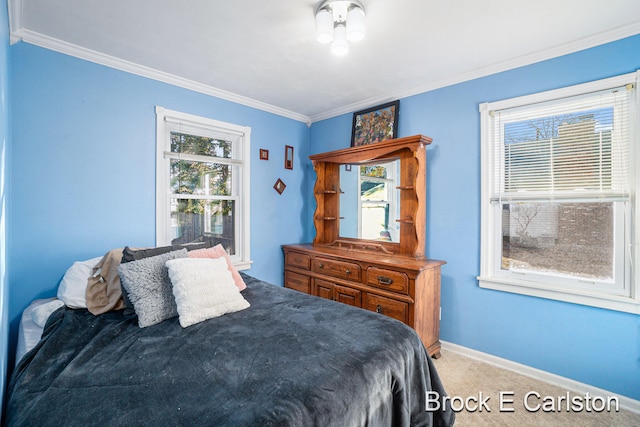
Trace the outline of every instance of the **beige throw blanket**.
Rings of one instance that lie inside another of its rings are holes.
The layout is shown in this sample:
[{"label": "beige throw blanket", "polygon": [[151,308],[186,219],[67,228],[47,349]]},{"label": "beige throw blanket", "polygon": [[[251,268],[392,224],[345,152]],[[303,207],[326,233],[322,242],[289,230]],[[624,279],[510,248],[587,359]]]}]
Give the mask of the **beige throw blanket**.
[{"label": "beige throw blanket", "polygon": [[112,250],[105,254],[101,261],[93,268],[92,273],[88,280],[86,293],[87,307],[92,314],[97,315],[113,310],[119,310],[125,308],[121,287],[120,279],[117,268],[121,261],[123,252],[122,248]]}]

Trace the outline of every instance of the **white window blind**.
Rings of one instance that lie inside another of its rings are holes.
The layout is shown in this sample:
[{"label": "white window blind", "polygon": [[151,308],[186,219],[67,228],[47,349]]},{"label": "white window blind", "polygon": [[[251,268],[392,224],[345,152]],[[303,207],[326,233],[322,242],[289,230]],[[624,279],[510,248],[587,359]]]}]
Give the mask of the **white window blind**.
[{"label": "white window blind", "polygon": [[623,200],[629,197],[629,168],[631,129],[630,106],[633,99],[633,84],[592,93],[498,110],[490,111],[494,159],[494,168],[491,198],[492,203],[525,200],[552,200],[556,201],[587,200]]},{"label": "white window blind", "polygon": [[638,116],[640,71],[539,93],[480,104],[481,132],[481,270],[478,279],[481,287],[635,313],[640,313],[640,276],[635,266],[639,265],[640,212],[637,208],[637,190],[640,186],[640,174],[636,173],[640,161]]},{"label": "white window blind", "polygon": [[191,133],[206,137],[239,143],[245,135],[245,129],[241,128],[235,130],[228,127],[224,127],[222,123],[216,120],[203,118],[198,121],[184,117],[185,115],[176,115],[176,117],[170,116],[165,116],[164,121],[168,130],[184,133]]}]

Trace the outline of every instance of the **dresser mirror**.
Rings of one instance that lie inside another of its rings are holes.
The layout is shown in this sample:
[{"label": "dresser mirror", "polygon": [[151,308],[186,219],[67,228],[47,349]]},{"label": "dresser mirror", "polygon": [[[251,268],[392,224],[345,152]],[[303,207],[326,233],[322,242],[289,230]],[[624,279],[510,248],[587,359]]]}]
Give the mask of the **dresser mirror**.
[{"label": "dresser mirror", "polygon": [[431,144],[431,139],[421,134],[367,145],[310,155],[317,176],[314,191],[317,206],[314,215],[315,236],[313,245],[324,245],[353,250],[362,250],[420,258],[424,256],[426,217],[425,201],[426,193],[426,145]]},{"label": "dresser mirror", "polygon": [[347,238],[383,241],[399,243],[400,239],[400,226],[398,222],[400,215],[400,192],[399,188],[400,164],[399,159],[381,162],[340,165],[340,211],[339,237]]}]

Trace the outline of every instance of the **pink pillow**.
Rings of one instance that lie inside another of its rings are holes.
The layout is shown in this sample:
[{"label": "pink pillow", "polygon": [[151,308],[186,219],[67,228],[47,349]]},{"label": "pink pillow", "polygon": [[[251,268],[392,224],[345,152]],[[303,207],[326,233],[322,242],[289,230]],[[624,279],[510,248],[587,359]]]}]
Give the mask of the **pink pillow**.
[{"label": "pink pillow", "polygon": [[220,244],[210,248],[193,250],[188,252],[188,257],[199,258],[211,258],[213,259],[225,256],[228,268],[232,275],[234,280],[237,287],[240,291],[246,289],[246,285],[239,273],[234,266],[229,256],[222,245]]}]

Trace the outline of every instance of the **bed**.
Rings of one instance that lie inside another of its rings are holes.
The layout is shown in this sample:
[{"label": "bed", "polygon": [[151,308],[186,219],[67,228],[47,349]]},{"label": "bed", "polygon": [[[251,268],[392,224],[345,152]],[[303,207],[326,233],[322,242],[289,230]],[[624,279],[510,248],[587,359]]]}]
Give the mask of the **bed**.
[{"label": "bed", "polygon": [[[185,325],[184,308],[176,315],[141,328],[141,314],[127,306],[95,315],[85,308],[72,308],[66,303],[50,308],[39,340],[23,347],[8,387],[5,420],[7,426],[87,425],[284,426],[442,426],[454,424],[454,414],[448,405],[427,405],[427,395],[445,397],[445,391],[436,371],[419,338],[414,331],[402,323],[384,316],[266,283],[243,273],[237,273],[246,288],[236,291],[246,303],[243,307]],[[52,301],[41,301],[29,307],[32,311]],[[23,318],[20,331],[34,327]],[[174,287],[178,282],[173,274]]]}]

